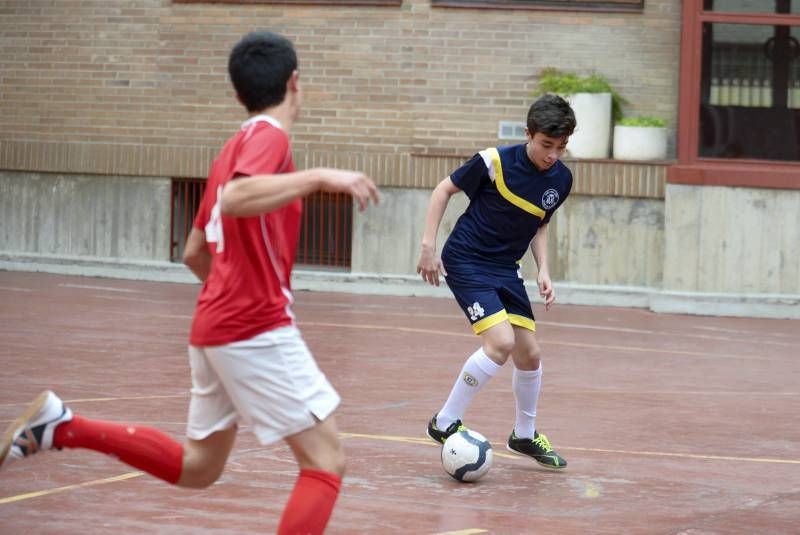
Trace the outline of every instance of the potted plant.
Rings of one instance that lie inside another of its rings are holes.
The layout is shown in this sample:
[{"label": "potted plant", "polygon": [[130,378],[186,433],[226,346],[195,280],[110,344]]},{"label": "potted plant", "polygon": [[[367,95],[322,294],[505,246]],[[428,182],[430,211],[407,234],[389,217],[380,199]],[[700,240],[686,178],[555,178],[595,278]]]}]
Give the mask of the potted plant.
[{"label": "potted plant", "polygon": [[662,160],[667,158],[667,136],[666,121],[660,117],[645,117],[621,118],[615,126],[613,140],[613,158],[620,160]]},{"label": "potted plant", "polygon": [[538,89],[535,94],[552,93],[557,94],[568,100],[576,115],[577,126],[575,132],[571,137],[567,148],[569,156],[577,158],[608,158],[612,120],[622,119],[622,107],[626,102],[610,85],[607,79],[597,74],[581,77],[573,73],[561,71],[555,68],[550,67],[541,71],[538,77]]}]

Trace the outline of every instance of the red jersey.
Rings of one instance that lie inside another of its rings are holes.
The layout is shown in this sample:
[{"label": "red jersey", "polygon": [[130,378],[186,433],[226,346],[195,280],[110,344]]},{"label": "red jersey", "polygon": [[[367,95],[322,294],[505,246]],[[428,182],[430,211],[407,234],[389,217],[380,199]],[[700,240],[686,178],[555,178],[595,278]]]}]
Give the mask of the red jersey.
[{"label": "red jersey", "polygon": [[193,225],[204,232],[213,258],[211,271],[200,292],[190,334],[190,344],[197,346],[215,346],[248,339],[266,331],[292,324],[294,319],[290,306],[293,302],[290,286],[290,277],[297,246],[303,202],[299,199],[271,212],[253,217],[230,217],[221,214],[221,198],[223,186],[235,177],[294,172],[288,136],[273,117],[260,115],[246,121],[239,132],[228,141],[212,165],[201,204]]}]

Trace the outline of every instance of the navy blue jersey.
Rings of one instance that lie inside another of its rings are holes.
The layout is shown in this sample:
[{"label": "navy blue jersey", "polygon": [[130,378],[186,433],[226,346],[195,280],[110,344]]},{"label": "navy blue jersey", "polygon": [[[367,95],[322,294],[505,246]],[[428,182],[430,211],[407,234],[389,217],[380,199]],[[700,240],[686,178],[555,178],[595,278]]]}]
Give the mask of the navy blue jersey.
[{"label": "navy blue jersey", "polygon": [[514,267],[523,257],[540,225],[546,224],[569,195],[572,185],[572,173],[560,160],[544,172],[538,171],[527,156],[525,144],[486,149],[481,151],[450,175],[451,181],[471,199],[468,207],[458,220],[442,251],[446,269],[473,262]]}]

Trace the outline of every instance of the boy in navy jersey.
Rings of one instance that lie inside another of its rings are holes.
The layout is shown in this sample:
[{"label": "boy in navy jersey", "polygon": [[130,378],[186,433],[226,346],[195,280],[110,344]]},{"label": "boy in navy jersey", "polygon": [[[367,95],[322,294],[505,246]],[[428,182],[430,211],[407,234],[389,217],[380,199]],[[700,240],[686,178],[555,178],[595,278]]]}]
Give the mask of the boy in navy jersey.
[{"label": "boy in navy jersey", "polygon": [[[516,422],[506,446],[513,453],[530,457],[543,466],[552,469],[564,469],[568,463],[553,450],[545,435],[539,433],[535,427],[536,409],[541,383],[541,351],[536,339],[534,316],[519,268],[519,262],[529,246],[538,267],[537,287],[547,309],[556,301],[547,263],[547,228],[551,217],[566,199],[572,187],[572,173],[559,160],[576,125],[574,114],[567,102],[555,95],[545,95],[532,104],[527,115],[527,143],[482,150],[434,188],[428,210],[417,270],[426,282],[438,286],[441,273],[470,322],[475,333],[481,336],[482,346],[467,359],[443,407],[428,421],[428,437],[442,443],[462,426],[462,417],[472,399],[511,356],[514,367],[512,385],[516,401]],[[461,190],[467,194],[471,203],[458,220],[439,257],[436,252],[436,237],[441,220],[451,196]]]}]

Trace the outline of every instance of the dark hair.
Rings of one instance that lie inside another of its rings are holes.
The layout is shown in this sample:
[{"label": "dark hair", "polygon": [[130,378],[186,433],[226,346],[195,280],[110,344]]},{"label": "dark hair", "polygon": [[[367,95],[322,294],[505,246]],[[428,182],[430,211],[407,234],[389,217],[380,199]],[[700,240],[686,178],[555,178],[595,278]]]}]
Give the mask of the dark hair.
[{"label": "dark hair", "polygon": [[551,94],[546,94],[539,98],[531,105],[527,117],[527,127],[531,137],[538,131],[549,137],[560,138],[572,135],[576,126],[575,114],[569,104],[561,97]]},{"label": "dark hair", "polygon": [[284,100],[287,82],[297,67],[297,56],[291,41],[280,35],[267,31],[260,31],[247,34],[235,45],[229,56],[228,69],[232,83],[242,103],[249,112],[256,112],[279,104]]}]

